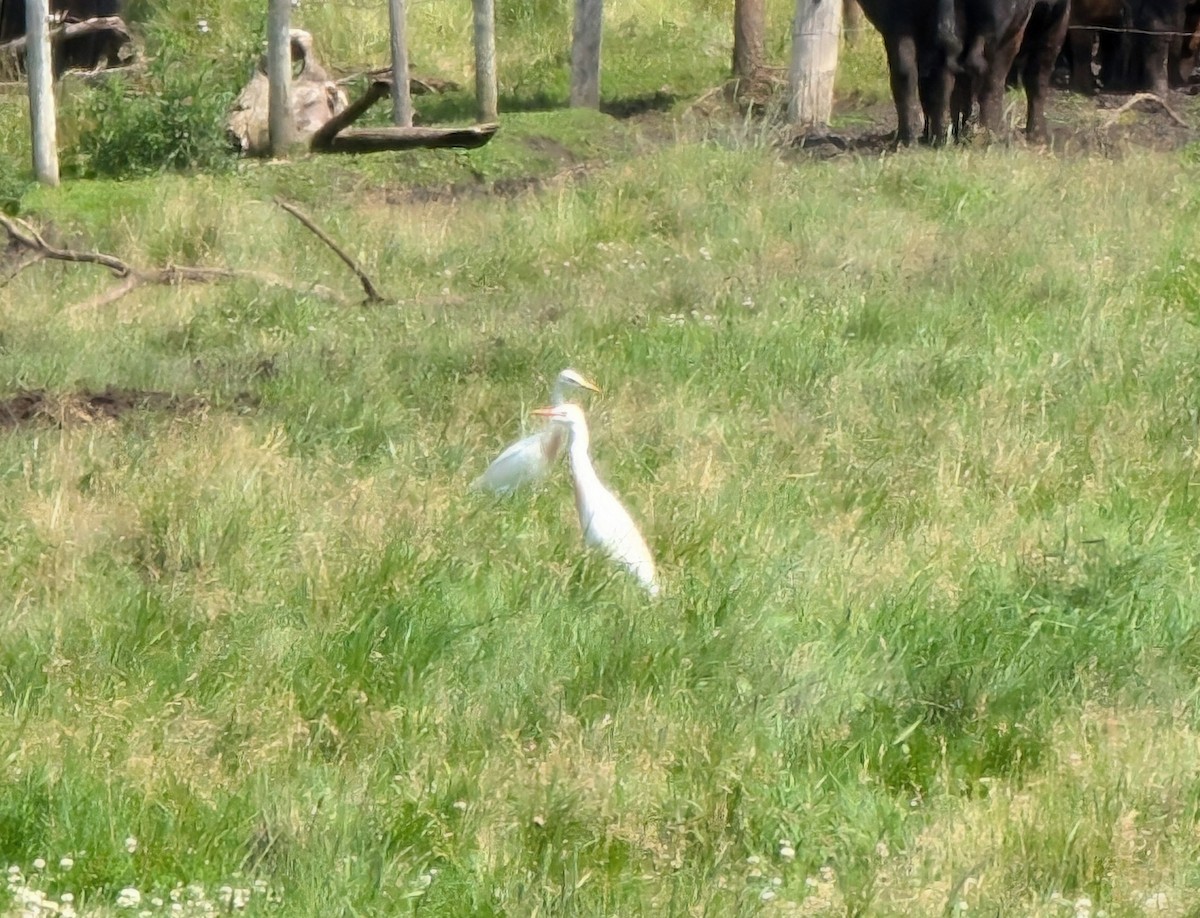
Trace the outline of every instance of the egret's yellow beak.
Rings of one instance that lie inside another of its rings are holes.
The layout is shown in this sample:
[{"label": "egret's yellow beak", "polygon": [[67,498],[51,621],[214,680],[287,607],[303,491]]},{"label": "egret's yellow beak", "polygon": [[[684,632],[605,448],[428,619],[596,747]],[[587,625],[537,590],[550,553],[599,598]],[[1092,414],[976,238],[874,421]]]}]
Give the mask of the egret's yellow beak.
[{"label": "egret's yellow beak", "polygon": [[544,407],[535,409],[530,412],[532,416],[541,417],[554,417],[556,409],[552,407]]},{"label": "egret's yellow beak", "polygon": [[580,379],[580,383],[582,387],[597,394],[602,394],[602,389],[593,382],[591,380],[581,376]]}]

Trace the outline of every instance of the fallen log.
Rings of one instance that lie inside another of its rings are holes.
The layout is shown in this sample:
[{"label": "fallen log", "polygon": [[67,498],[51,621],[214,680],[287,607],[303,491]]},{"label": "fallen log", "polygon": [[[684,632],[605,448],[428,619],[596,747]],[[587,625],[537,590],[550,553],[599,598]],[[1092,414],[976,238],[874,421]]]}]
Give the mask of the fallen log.
[{"label": "fallen log", "polygon": [[[97,63],[112,66],[121,65],[120,49],[134,46],[133,36],[123,19],[118,16],[107,16],[78,21],[66,22],[51,29],[49,33],[52,44],[59,46],[89,35],[101,35],[108,40],[103,61]],[[0,60],[10,62],[19,68],[26,49],[27,37],[23,35],[0,45]]]},{"label": "fallen log", "polygon": [[372,81],[364,95],[331,118],[311,136],[310,150],[324,153],[362,153],[430,148],[477,148],[489,142],[500,127],[495,123],[461,127],[400,127],[354,128],[348,127],[377,102],[390,95],[391,79],[379,78]]}]

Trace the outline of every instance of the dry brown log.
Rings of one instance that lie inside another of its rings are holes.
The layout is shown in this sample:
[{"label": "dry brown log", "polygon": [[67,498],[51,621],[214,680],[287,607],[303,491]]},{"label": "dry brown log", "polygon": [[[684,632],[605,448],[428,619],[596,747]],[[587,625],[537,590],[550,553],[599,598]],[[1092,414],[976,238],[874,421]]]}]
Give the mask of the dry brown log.
[{"label": "dry brown log", "polygon": [[364,153],[384,151],[396,151],[423,148],[454,148],[467,149],[480,147],[489,142],[500,127],[497,123],[459,128],[406,127],[346,129],[331,139],[325,147],[312,146],[315,151],[335,153]]},{"label": "dry brown log", "polygon": [[[89,34],[108,32],[125,43],[132,43],[133,37],[123,19],[117,16],[93,18],[81,21],[64,23],[50,30],[50,42],[65,41]],[[22,36],[0,45],[0,55],[11,55],[18,58],[25,54],[26,36]]]},{"label": "dry brown log", "polygon": [[499,124],[488,124],[457,128],[422,127],[348,128],[351,124],[377,102],[390,95],[390,80],[381,78],[373,80],[364,95],[331,118],[311,137],[310,148],[315,152],[340,153],[359,153],[422,148],[476,148],[489,142],[499,128]]}]

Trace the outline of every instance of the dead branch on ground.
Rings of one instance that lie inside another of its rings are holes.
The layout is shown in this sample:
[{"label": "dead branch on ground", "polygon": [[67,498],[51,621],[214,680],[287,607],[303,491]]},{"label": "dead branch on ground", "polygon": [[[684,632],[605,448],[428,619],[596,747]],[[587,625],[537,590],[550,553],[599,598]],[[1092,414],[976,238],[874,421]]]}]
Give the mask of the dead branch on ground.
[{"label": "dead branch on ground", "polygon": [[1180,127],[1189,128],[1188,123],[1183,119],[1159,96],[1153,93],[1141,92],[1134,95],[1114,111],[1104,124],[1104,128],[1112,127],[1122,114],[1134,107],[1138,103],[1144,101],[1155,101]]},{"label": "dead branch on ground", "polygon": [[348,127],[378,101],[390,95],[390,79],[378,78],[373,80],[364,95],[327,121],[311,138],[310,147],[314,152],[331,153],[358,153],[406,150],[421,148],[476,148],[489,142],[498,129],[498,124],[484,124],[461,128],[412,127],[352,128]]},{"label": "dead branch on ground", "polygon": [[313,294],[344,305],[347,300],[334,290],[319,284],[300,285],[271,273],[231,268],[169,264],[162,267],[143,267],[133,265],[114,255],[63,248],[49,244],[33,227],[21,220],[0,215],[0,225],[18,246],[44,259],[97,265],[106,268],[123,281],[119,285],[70,308],[87,309],[111,304],[141,286],[145,284],[175,286],[185,283],[210,283],[234,280],[251,280],[267,286],[281,287],[297,293]]},{"label": "dead branch on ground", "polygon": [[354,259],[349,256],[342,248],[309,217],[296,206],[277,197],[275,201],[280,207],[293,216],[330,248],[354,273],[358,278],[366,294],[368,303],[380,303],[385,302],[385,298],[380,294],[370,278]]}]

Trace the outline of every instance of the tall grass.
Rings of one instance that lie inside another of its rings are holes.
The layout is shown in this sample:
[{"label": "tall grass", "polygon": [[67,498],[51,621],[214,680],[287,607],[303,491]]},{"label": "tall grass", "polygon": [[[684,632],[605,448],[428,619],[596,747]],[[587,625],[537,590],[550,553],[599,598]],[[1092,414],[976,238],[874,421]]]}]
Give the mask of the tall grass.
[{"label": "tall grass", "polygon": [[[1061,159],[1003,147],[816,162],[773,149],[741,129],[673,120],[650,131],[582,113],[508,115],[499,138],[479,152],[292,162],[207,175],[82,182],[24,193],[20,206],[54,238],[148,263],[232,264],[357,292],[339,261],[269,201],[276,192],[304,201],[392,296],[386,306],[350,306],[252,283],[143,289],[100,309],[80,306],[113,281],[80,265],[36,264],[0,286],[0,375],[56,396],[113,385],[176,393],[181,410],[4,429],[0,446],[0,867],[12,864],[0,911],[34,911],[37,891],[84,914],[117,914],[137,890],[138,909],[299,914],[1030,914],[1187,914],[1197,877],[1197,807],[1195,405],[1197,195],[1177,154]],[[542,489],[497,503],[468,493],[467,484],[523,427],[557,370],[570,363],[604,386],[591,407],[595,460],[643,526],[667,587],[657,603],[581,546],[564,469]],[[412,187],[510,179],[526,170],[548,178],[535,193],[428,200]],[[578,159],[591,167],[575,179],[547,175]],[[452,14],[432,3],[416,17]]]}]

